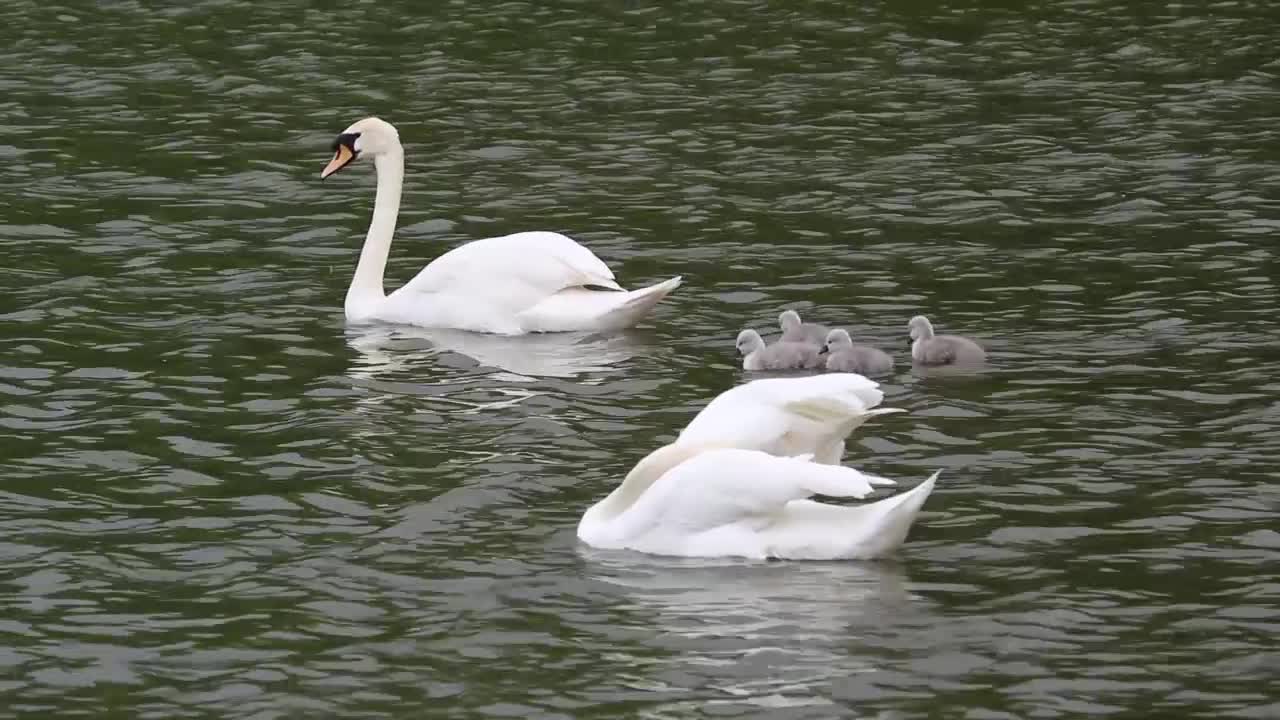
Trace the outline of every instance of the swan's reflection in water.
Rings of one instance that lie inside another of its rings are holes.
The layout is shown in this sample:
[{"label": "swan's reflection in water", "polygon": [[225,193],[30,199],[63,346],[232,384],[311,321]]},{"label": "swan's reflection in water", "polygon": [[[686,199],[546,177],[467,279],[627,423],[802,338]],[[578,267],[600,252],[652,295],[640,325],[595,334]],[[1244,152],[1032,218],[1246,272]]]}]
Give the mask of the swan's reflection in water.
[{"label": "swan's reflection in water", "polygon": [[[537,382],[539,378],[576,378],[586,374],[617,370],[616,366],[650,346],[637,331],[611,334],[575,333],[543,334],[512,337],[406,326],[376,325],[346,328],[346,341],[357,353],[345,372],[358,391],[352,401],[354,425],[344,431],[353,437],[394,437],[407,413],[414,414],[415,422],[440,423],[447,414],[482,415],[495,413],[512,418],[511,407],[552,391]],[[588,377],[582,384],[602,383],[602,378]],[[421,398],[422,402],[405,402],[406,398]]]},{"label": "swan's reflection in water", "polygon": [[504,336],[445,329],[430,329],[407,326],[347,327],[347,344],[360,353],[348,374],[354,378],[365,380],[387,379],[400,372],[441,364],[456,368],[476,364],[506,371],[508,380],[520,381],[538,377],[574,377],[586,373],[606,371],[636,355],[644,345],[635,332],[601,334],[593,333],[557,333]]},{"label": "swan's reflection in water", "polygon": [[646,616],[657,636],[654,642],[670,651],[662,661],[638,657],[627,661],[649,666],[633,683],[652,689],[676,689],[667,678],[706,675],[721,696],[707,703],[737,703],[769,707],[831,704],[831,684],[859,673],[876,672],[874,653],[859,651],[858,646],[875,644],[870,637],[904,615],[920,613],[907,589],[904,569],[896,562],[860,563],[757,562],[653,557],[621,551],[603,551],[581,547],[587,577],[612,587],[628,600],[625,610]]}]

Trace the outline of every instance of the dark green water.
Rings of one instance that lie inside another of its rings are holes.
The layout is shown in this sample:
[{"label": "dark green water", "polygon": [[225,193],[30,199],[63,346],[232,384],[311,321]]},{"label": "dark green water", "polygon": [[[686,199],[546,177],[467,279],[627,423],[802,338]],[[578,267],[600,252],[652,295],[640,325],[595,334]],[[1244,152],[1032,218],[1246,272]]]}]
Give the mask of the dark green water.
[{"label": "dark green water", "polygon": [[[1276,256],[1280,231],[1280,11],[1270,3],[775,3],[347,3],[304,12],[247,2],[47,4],[7,4],[0,108],[0,717],[607,717],[912,718],[1280,718],[1279,342]],[[670,438],[708,398],[742,380],[732,342],[744,325],[768,329],[786,306],[906,355],[906,319],[918,312],[990,343],[994,367],[982,376],[897,375],[885,381],[890,403],[913,411],[870,424],[850,444],[852,462],[912,485],[938,467],[943,480],[897,561],[865,564],[690,562],[584,550],[573,535],[578,516],[648,450]],[[388,273],[392,287],[461,241],[526,229],[562,230],[594,249],[630,287],[683,273],[687,283],[640,330],[615,337],[501,339],[344,327],[340,306],[373,200],[369,167],[319,182],[333,134],[370,112],[396,123],[409,153],[405,205]]]}]

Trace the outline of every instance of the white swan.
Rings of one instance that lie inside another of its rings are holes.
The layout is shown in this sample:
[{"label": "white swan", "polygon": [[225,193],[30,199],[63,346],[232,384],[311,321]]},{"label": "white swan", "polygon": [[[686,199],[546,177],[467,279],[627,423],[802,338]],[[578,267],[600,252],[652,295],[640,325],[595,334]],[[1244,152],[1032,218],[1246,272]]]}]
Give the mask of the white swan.
[{"label": "white swan", "polygon": [[525,232],[470,242],[440,255],[405,285],[388,295],[384,293],[383,276],[398,214],[404,173],[404,153],[395,127],[374,116],[354,122],[333,143],[334,156],[320,175],[325,179],[361,156],[372,156],[377,174],[377,191],[370,227],[343,306],[349,322],[379,321],[513,335],[534,332],[587,331],[615,330],[633,325],[682,282],[679,276],[639,290],[627,291],[618,285],[611,270],[593,253],[566,236],[551,232]]},{"label": "white swan", "polygon": [[[892,481],[838,465],[813,462],[812,454],[780,455],[765,449],[804,445],[828,448],[836,434],[841,438],[876,411],[862,403],[871,382],[860,376],[848,374],[805,378],[760,380],[731,390],[712,401],[674,442],[642,458],[613,493],[586,510],[576,531],[583,542],[596,548],[627,549],[654,554],[693,557],[727,557],[811,559],[869,559],[889,553],[904,541],[920,508],[934,488],[938,472],[909,492],[861,506],[830,505],[806,499],[813,494],[859,498]],[[813,394],[821,385],[813,380],[834,380],[845,385],[845,393],[832,396]],[[769,439],[751,428],[759,420],[782,432]],[[733,411],[747,411],[752,399],[759,401],[758,412],[738,416]],[[708,422],[724,426],[716,433],[707,429]]]}]

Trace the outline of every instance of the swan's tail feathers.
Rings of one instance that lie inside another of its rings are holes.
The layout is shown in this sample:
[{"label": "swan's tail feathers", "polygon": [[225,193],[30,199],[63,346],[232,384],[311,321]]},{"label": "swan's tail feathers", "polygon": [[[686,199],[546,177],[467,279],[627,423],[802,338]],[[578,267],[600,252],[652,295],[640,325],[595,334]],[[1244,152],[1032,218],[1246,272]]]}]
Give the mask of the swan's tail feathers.
[{"label": "swan's tail feathers", "polygon": [[620,329],[633,326],[652,310],[655,306],[682,283],[682,276],[677,276],[660,283],[633,291],[627,291],[624,300],[598,318],[600,329]]},{"label": "swan's tail feathers", "polygon": [[923,505],[934,489],[939,473],[935,472],[931,477],[911,490],[876,502],[853,506],[827,504],[806,499],[789,502],[776,522],[765,532],[769,556],[796,559],[843,559],[864,560],[882,557],[892,553],[904,543]]},{"label": "swan's tail feathers", "polygon": [[628,298],[623,305],[629,308],[643,308],[642,312],[651,308],[682,284],[682,276],[676,276],[665,281],[640,289],[628,292]]},{"label": "swan's tail feathers", "polygon": [[660,283],[633,291],[593,290],[582,287],[567,288],[554,294],[518,315],[521,326],[527,332],[592,331],[619,330],[636,324],[662,299],[681,284],[682,278],[678,276]]},{"label": "swan's tail feathers", "polygon": [[880,557],[894,551],[904,543],[923,505],[933,491],[941,471],[936,471],[926,480],[911,490],[856,509],[862,511],[862,517],[858,517],[858,536],[854,555],[864,558]]}]

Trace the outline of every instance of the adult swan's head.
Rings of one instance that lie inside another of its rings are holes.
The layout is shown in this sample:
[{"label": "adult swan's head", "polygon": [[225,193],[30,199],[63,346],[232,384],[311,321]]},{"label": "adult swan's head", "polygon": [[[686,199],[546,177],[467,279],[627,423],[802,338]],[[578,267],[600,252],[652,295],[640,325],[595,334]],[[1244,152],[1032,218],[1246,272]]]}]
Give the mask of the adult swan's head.
[{"label": "adult swan's head", "polygon": [[403,152],[398,133],[393,125],[376,117],[369,117],[357,121],[337,136],[331,145],[335,155],[320,174],[322,179],[334,174],[362,156],[368,156],[375,159],[381,155]]},{"label": "adult swan's head", "polygon": [[383,275],[398,215],[404,172],[404,154],[397,130],[390,123],[375,117],[368,117],[354,123],[336,137],[331,145],[335,155],[321,172],[321,178],[327,178],[362,157],[371,157],[376,168],[378,184],[373,213],[359,261],[345,300],[344,308],[348,320],[361,321],[374,319],[387,310],[387,299],[383,286]]}]

